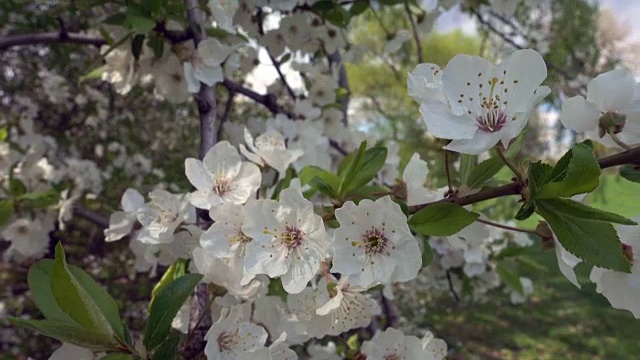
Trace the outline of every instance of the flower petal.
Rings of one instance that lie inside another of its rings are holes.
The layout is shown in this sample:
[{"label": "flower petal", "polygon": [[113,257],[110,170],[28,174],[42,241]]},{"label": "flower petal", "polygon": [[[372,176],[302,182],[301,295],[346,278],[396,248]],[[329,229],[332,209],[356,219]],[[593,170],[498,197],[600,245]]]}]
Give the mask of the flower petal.
[{"label": "flower petal", "polygon": [[420,111],[428,131],[435,137],[446,139],[468,139],[472,138],[477,130],[477,127],[474,120],[466,114],[460,115],[454,115],[447,104],[438,102],[427,102],[420,105]]},{"label": "flower petal", "polygon": [[568,128],[578,132],[582,132],[597,129],[599,117],[601,116],[596,105],[586,100],[581,96],[576,96],[564,101],[560,116],[560,120],[563,125]]}]

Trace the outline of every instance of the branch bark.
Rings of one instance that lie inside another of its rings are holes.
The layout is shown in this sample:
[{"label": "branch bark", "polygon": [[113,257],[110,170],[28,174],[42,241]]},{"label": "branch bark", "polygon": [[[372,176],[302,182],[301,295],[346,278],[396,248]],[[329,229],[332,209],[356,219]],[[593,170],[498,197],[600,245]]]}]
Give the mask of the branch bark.
[{"label": "branch bark", "polygon": [[345,67],[338,49],[334,53],[329,56],[329,63],[338,66],[338,85],[342,88],[347,89],[347,95],[346,95],[337,101],[341,106],[341,110],[343,114],[342,124],[346,126],[348,125],[348,110],[350,99],[350,87],[347,76]]},{"label": "branch bark", "polygon": [[[208,304],[210,296],[207,287],[206,283],[201,283],[196,288],[191,304],[190,314],[189,341],[185,350],[186,354],[184,354],[186,358],[194,358],[203,352],[206,343],[205,336],[212,324],[212,320]],[[199,93],[193,97],[197,103],[200,119],[200,146],[199,155],[202,160],[209,149],[214,146],[217,140],[216,123],[216,118],[217,114],[216,107],[215,85],[211,87],[201,82]],[[191,24],[191,32],[193,35],[193,40],[196,46],[202,41],[206,39],[205,26],[206,18],[206,14],[200,10],[198,0],[185,0],[185,4],[187,9],[187,17]]]},{"label": "branch bark", "polygon": [[13,35],[6,36],[0,38],[0,51],[4,51],[12,47],[17,46],[43,44],[49,44],[64,43],[77,44],[92,45],[98,47],[108,44],[104,38],[78,33],[74,33],[63,31],[57,31],[55,32],[37,33]]}]

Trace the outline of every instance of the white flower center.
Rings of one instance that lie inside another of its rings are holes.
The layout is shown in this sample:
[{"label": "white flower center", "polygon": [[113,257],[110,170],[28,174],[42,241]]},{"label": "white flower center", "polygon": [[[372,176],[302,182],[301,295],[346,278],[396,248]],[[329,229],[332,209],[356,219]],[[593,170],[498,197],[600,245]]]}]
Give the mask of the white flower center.
[{"label": "white flower center", "polygon": [[220,196],[222,196],[227,192],[230,190],[230,180],[224,177],[218,177],[214,179],[214,185],[213,183],[212,191],[216,194]]}]

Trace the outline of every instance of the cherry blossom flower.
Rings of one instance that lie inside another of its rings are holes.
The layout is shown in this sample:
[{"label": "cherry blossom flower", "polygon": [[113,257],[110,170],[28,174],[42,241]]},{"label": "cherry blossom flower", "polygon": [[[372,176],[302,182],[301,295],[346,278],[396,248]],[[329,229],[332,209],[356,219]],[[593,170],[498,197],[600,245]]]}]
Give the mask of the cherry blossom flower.
[{"label": "cherry blossom flower", "polygon": [[274,130],[269,130],[255,139],[255,142],[249,131],[245,128],[244,134],[246,143],[250,151],[242,144],[240,144],[240,152],[251,161],[261,166],[269,166],[278,171],[279,176],[282,177],[288,167],[299,158],[303,155],[303,151],[299,149],[290,150],[286,147],[284,138],[282,134]]},{"label": "cherry blossom flower", "polygon": [[207,343],[204,350],[208,360],[234,360],[239,355],[245,352],[260,349],[264,347],[268,335],[264,328],[250,322],[251,312],[250,304],[246,303],[247,304],[234,306],[230,309],[223,309],[220,319],[213,324],[205,336]]},{"label": "cherry blossom flower", "polygon": [[9,259],[15,256],[19,258],[39,258],[46,254],[49,244],[49,232],[54,229],[54,221],[55,214],[51,213],[44,217],[31,219],[27,218],[21,218],[17,219],[4,228],[1,233],[2,239],[11,243],[11,246],[5,251],[4,255],[5,259]]},{"label": "cherry blossom flower", "polygon": [[109,242],[119,240],[131,232],[135,223],[137,220],[137,211],[144,206],[144,198],[137,190],[128,188],[123,194],[121,200],[121,204],[123,211],[117,211],[111,214],[109,221],[109,228],[105,229],[105,241]]},{"label": "cherry blossom flower", "polygon": [[546,65],[540,54],[533,50],[526,49],[516,51],[499,65],[494,66],[483,58],[461,54],[453,57],[444,70],[442,77],[443,87],[448,103],[436,101],[423,102],[419,108],[429,132],[439,138],[452,140],[444,149],[469,154],[479,154],[490,149],[500,141],[506,147],[524,128],[535,105],[550,93],[550,88],[540,85],[547,75]]},{"label": "cherry blossom flower", "polygon": [[[629,226],[619,225],[616,228],[624,249],[625,253],[630,259],[632,264],[630,273],[623,273],[611,270],[594,267],[591,272],[590,276],[590,280],[596,284],[596,291],[606,297],[614,308],[627,310],[631,312],[635,318],[640,318],[640,284],[640,225]],[[636,217],[633,221],[640,222],[640,217]]]},{"label": "cherry blossom flower", "polygon": [[407,336],[397,329],[389,328],[383,332],[377,332],[375,336],[370,340],[363,343],[361,348],[361,352],[366,355],[367,360],[413,359],[432,360],[441,360],[445,358],[447,352],[447,348],[446,344],[443,340],[435,338],[430,332],[421,340],[414,336]]},{"label": "cherry blossom flower", "polygon": [[384,47],[384,52],[391,54],[397,52],[402,46],[407,41],[413,37],[410,31],[406,29],[402,29],[391,35]]},{"label": "cherry blossom flower", "polygon": [[221,65],[231,52],[230,48],[214,38],[209,38],[199,43],[197,50],[192,52],[187,61],[183,63],[185,78],[187,82],[189,92],[196,93],[199,91],[201,82],[211,86],[223,80],[223,73]]},{"label": "cherry blossom flower", "polygon": [[138,236],[138,240],[147,244],[154,244],[169,243],[173,241],[175,231],[180,224],[185,223],[195,223],[195,209],[188,202],[184,200],[184,196],[172,194],[164,190],[155,190],[149,193],[150,202],[146,204],[138,210],[137,217],[143,228]]},{"label": "cherry blossom flower", "polygon": [[[599,75],[590,82],[587,88],[587,98],[580,96],[575,96],[564,101],[560,116],[560,120],[564,126],[578,132],[584,132],[587,137],[597,141],[609,147],[621,147],[614,141],[617,140],[629,146],[640,144],[640,85],[636,83],[634,77],[628,70],[613,70]],[[616,139],[611,138],[613,133]]]},{"label": "cherry blossom flower", "polygon": [[335,215],[341,226],[335,230],[332,243],[332,249],[334,254],[332,272],[348,275],[351,283],[355,286],[366,288],[382,283],[408,281],[415,278],[421,266],[421,254],[417,241],[410,231],[405,217],[399,205],[392,201],[389,195],[374,201],[367,199],[363,200],[357,205],[350,201],[346,202],[343,206],[335,211]]},{"label": "cherry blossom flower", "polygon": [[231,33],[235,33],[237,29],[233,24],[233,17],[239,6],[238,0],[210,0],[207,5],[211,11],[211,13],[216,22],[217,27],[222,29]]},{"label": "cherry blossom flower", "polygon": [[194,158],[185,159],[185,170],[187,178],[198,189],[187,196],[188,201],[198,208],[209,209],[222,203],[243,204],[260,188],[261,176],[260,169],[254,164],[242,160],[237,150],[226,141],[220,141],[207,152],[202,161]]},{"label": "cherry blossom flower", "polygon": [[200,243],[203,249],[215,257],[220,258],[227,258],[234,257],[244,258],[245,250],[246,246],[252,239],[242,232],[242,227],[245,217],[244,205],[225,203],[215,208],[210,211],[210,216],[214,222],[200,237]]},{"label": "cherry blossom flower", "polygon": [[246,207],[246,218],[241,230],[254,240],[246,245],[245,268],[249,273],[258,274],[265,274],[271,277],[280,276],[285,290],[290,293],[300,293],[320,268],[320,264],[326,253],[329,243],[329,239],[320,216],[314,213],[312,203],[304,198],[298,189],[286,189],[280,193],[280,201],[266,199],[248,203]]}]

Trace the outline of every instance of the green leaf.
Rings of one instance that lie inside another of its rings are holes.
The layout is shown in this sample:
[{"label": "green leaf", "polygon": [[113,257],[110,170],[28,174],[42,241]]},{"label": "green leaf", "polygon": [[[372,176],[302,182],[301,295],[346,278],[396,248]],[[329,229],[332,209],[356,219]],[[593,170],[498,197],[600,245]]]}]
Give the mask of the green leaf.
[{"label": "green leaf", "polygon": [[546,184],[541,186],[534,199],[545,199],[561,197],[569,197],[574,195],[593,191],[598,186],[600,173],[600,168],[591,148],[585,144],[577,144],[566,154],[562,157],[554,169]]},{"label": "green leaf", "polygon": [[342,160],[338,168],[338,175],[341,179],[345,178],[348,173],[353,172],[353,168],[357,167],[357,164],[361,159],[365,152],[367,147],[367,142],[363,141],[357,150],[350,153]]},{"label": "green leaf", "polygon": [[369,1],[369,0],[361,0],[354,2],[349,9],[349,13],[351,17],[353,17],[361,14],[366,11],[369,7],[370,6]]},{"label": "green leaf", "polygon": [[179,342],[180,344],[180,336],[176,334],[171,335],[160,345],[151,358],[151,360],[175,360],[176,358]]},{"label": "green leaf", "polygon": [[299,174],[300,181],[302,185],[310,184],[314,177],[318,177],[331,188],[337,190],[340,184],[340,180],[337,176],[326,170],[316,166],[305,166]]},{"label": "green leaf", "polygon": [[53,295],[60,308],[85,329],[105,334],[109,337],[113,335],[113,330],[106,318],[88,293],[82,286],[69,269],[65,261],[65,255],[61,244],[57,243],[55,251],[55,259],[52,267],[50,279],[50,284]]},{"label": "green leaf", "polygon": [[346,179],[342,189],[344,195],[348,194],[352,191],[364,186],[376,177],[376,176],[385,163],[387,155],[387,151],[386,147],[381,147],[377,146],[365,151],[361,160],[358,164],[358,167],[352,172],[351,176],[345,175]]},{"label": "green leaf", "polygon": [[91,350],[100,351],[116,349],[117,343],[109,334],[68,324],[45,320],[30,320],[12,317],[9,320],[13,325],[25,327],[36,331],[46,336],[68,343],[83,347]]},{"label": "green leaf", "polygon": [[27,193],[17,198],[20,202],[24,203],[27,207],[36,208],[42,208],[50,206],[57,204],[60,198],[60,194],[54,189],[46,191],[40,192],[35,192]]},{"label": "green leaf", "polygon": [[110,46],[110,47],[106,52],[101,55],[104,57],[105,57],[112,51],[118,47],[126,42],[135,32],[132,31],[128,33],[116,42]]},{"label": "green leaf", "polygon": [[543,274],[548,273],[548,268],[543,264],[530,258],[531,257],[522,256],[515,259],[519,269],[524,272],[539,273]]},{"label": "green leaf", "polygon": [[145,34],[149,32],[157,26],[155,21],[149,18],[142,16],[128,14],[126,20],[126,24],[128,25],[141,35]]},{"label": "green leaf", "polygon": [[178,259],[167,269],[158,283],[154,287],[152,291],[151,300],[149,305],[149,309],[150,308],[161,289],[163,288],[172,281],[186,274],[186,260],[182,259]]},{"label": "green leaf", "polygon": [[6,125],[1,127],[0,128],[0,142],[3,142],[7,140],[8,136],[8,130]]},{"label": "green leaf", "polygon": [[202,278],[202,274],[187,274],[172,281],[160,290],[154,302],[150,308],[148,320],[144,333],[144,344],[148,350],[152,350],[162,343],[166,339],[170,332],[172,322],[174,318],[195,287]]},{"label": "green leaf", "polygon": [[156,36],[151,36],[147,41],[147,46],[152,49],[156,58],[161,58],[164,52],[164,46],[165,42],[163,38]]},{"label": "green leaf", "polygon": [[472,223],[476,220],[479,214],[471,212],[456,204],[450,203],[438,203],[424,208],[413,215],[408,222],[415,232],[423,235],[442,236],[446,236],[453,235]]},{"label": "green leaf", "polygon": [[346,343],[350,350],[359,350],[360,346],[359,337],[357,333],[352,335],[347,339]]},{"label": "green leaf", "polygon": [[37,262],[30,267],[28,274],[27,281],[35,304],[47,319],[56,322],[79,326],[67,313],[63,311],[57,303],[51,289],[51,283],[50,278],[54,261],[50,259],[45,259]]},{"label": "green leaf", "polygon": [[466,183],[469,188],[478,188],[482,186],[486,181],[490,179],[502,169],[505,165],[503,161],[499,158],[490,158],[480,163],[472,169],[467,179]]},{"label": "green leaf", "polygon": [[281,66],[284,62],[285,63],[291,59],[292,53],[290,52],[288,53],[287,53],[281,57],[280,58],[278,61],[278,62]]},{"label": "green leaf", "polygon": [[630,263],[623,253],[619,238],[612,224],[605,221],[614,221],[631,225],[631,221],[615,214],[604,212],[567,199],[548,199],[535,202],[537,212],[545,219],[564,248],[571,253],[587,262],[599,267],[624,272],[630,272]]},{"label": "green leaf", "polygon": [[101,66],[97,68],[96,68],[85,74],[79,77],[78,81],[78,85],[85,81],[87,80],[100,79],[105,68],[105,66]]},{"label": "green leaf", "polygon": [[27,192],[27,188],[26,187],[22,181],[12,176],[9,180],[9,191],[11,196],[14,197],[18,197],[25,194]]},{"label": "green leaf", "polygon": [[103,23],[110,25],[115,25],[120,26],[124,25],[127,19],[127,15],[124,13],[117,13],[109,16],[105,19],[104,18]]},{"label": "green leaf", "polygon": [[640,183],[640,166],[629,165],[625,165],[625,166],[620,167],[620,175],[627,180],[638,183]]},{"label": "green leaf", "polygon": [[14,212],[14,205],[12,200],[8,199],[0,199],[0,225],[3,225],[9,221]]},{"label": "green leaf", "polygon": [[515,216],[515,219],[520,220],[524,220],[530,217],[535,212],[534,200],[538,190],[541,186],[547,183],[549,177],[553,171],[553,167],[547,164],[544,164],[539,161],[538,162],[530,164],[528,170],[528,188],[529,192],[526,201]]},{"label": "green leaf", "polygon": [[311,195],[318,191],[330,197],[334,197],[340,184],[340,179],[335,175],[317,166],[307,166],[298,174],[302,185],[309,184],[314,190]]},{"label": "green leaf", "polygon": [[520,275],[516,272],[507,267],[503,264],[498,264],[496,267],[496,271],[499,276],[504,283],[511,288],[522,295],[524,295],[524,290],[522,284],[520,280]]},{"label": "green leaf", "polygon": [[136,60],[138,60],[141,54],[143,43],[144,45],[145,35],[143,34],[138,34],[134,36],[134,37],[131,44],[131,50],[133,55]]},{"label": "green leaf", "polygon": [[126,342],[125,329],[121,319],[117,303],[113,297],[87,273],[77,266],[69,265],[69,269],[72,274],[86,291],[105,317],[118,338]]}]

